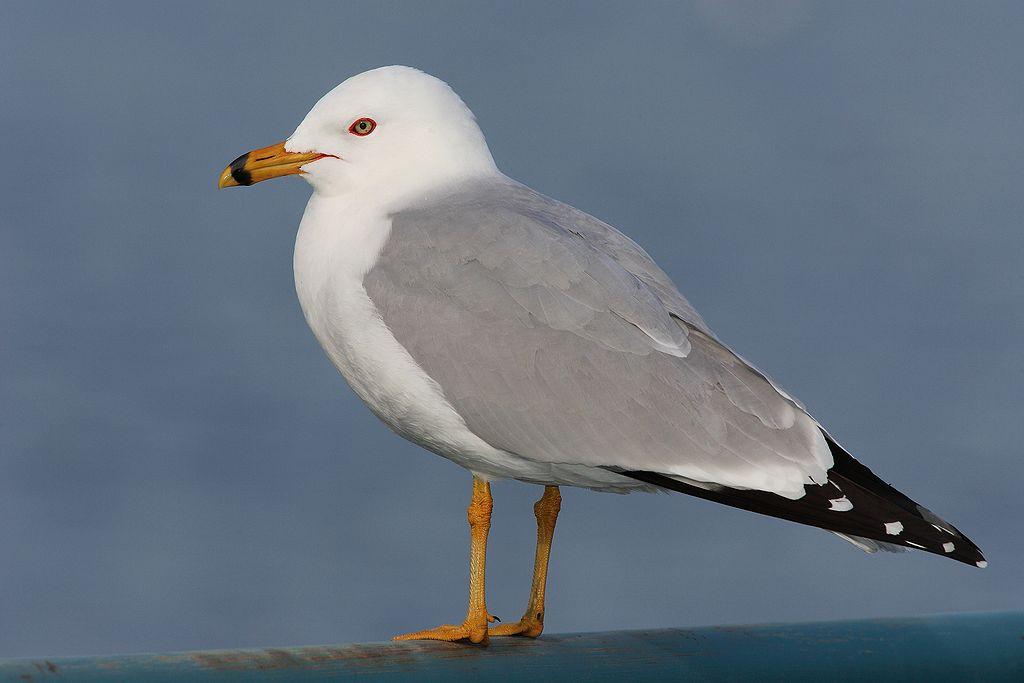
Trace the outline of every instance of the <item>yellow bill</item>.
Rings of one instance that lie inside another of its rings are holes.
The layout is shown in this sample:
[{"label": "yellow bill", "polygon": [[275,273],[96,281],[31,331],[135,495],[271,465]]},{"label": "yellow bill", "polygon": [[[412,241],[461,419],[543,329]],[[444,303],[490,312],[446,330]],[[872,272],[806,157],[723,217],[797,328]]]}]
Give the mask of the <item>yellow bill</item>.
[{"label": "yellow bill", "polygon": [[293,153],[285,150],[285,141],[270,146],[254,150],[240,156],[224,169],[219,178],[218,187],[248,186],[268,179],[302,173],[301,167],[328,155],[316,152]]}]

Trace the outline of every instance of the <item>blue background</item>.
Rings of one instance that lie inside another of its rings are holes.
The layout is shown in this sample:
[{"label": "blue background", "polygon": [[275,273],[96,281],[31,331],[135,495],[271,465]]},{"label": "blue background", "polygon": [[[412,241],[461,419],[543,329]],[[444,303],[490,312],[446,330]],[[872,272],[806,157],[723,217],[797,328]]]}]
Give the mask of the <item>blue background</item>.
[{"label": "blue background", "polygon": [[[391,434],[369,414],[329,364],[305,325],[293,293],[290,250],[309,187],[295,179],[217,193],[215,177],[235,155],[286,137],[320,95],[351,74],[392,62],[417,66],[448,81],[473,109],[504,172],[620,227],[650,251],[725,340],[776,377],[872,469],[967,532],[989,555],[985,572],[921,553],[868,556],[823,532],[679,496],[616,496],[566,489],[552,562],[547,627],[563,631],[1024,608],[1022,535],[1024,279],[1021,272],[1024,151],[1024,8],[1018,3],[692,3],[295,3],[0,3],[0,657],[363,641],[461,618],[465,607],[469,474]],[[491,611],[506,619],[519,617],[530,585],[536,486],[496,483],[488,586]]]}]

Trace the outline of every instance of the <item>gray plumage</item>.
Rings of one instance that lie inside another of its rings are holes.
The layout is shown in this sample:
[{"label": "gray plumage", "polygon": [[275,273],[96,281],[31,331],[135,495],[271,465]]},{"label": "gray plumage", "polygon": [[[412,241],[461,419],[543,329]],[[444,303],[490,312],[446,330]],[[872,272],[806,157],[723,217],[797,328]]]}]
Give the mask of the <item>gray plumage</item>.
[{"label": "gray plumage", "polygon": [[789,498],[801,497],[805,483],[825,484],[832,457],[816,421],[766,377],[722,344],[667,276],[638,245],[606,223],[506,179],[487,178],[393,215],[391,234],[363,285],[389,329],[439,387],[471,431],[491,445],[530,461],[658,472],[699,482],[772,491]]}]

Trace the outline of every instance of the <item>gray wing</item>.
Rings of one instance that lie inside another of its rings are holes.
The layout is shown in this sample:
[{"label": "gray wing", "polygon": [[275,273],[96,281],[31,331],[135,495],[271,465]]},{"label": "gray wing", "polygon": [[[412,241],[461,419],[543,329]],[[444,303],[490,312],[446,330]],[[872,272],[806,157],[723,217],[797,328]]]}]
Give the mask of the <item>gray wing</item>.
[{"label": "gray wing", "polygon": [[510,183],[505,190],[506,201],[515,211],[567,236],[576,237],[615,261],[622,269],[636,277],[658,298],[665,310],[675,317],[711,336],[712,332],[700,315],[678,290],[666,273],[657,265],[645,250],[628,237],[611,226],[575,208],[544,196],[518,183]]},{"label": "gray wing", "polygon": [[798,405],[718,341],[670,280],[635,243],[600,221],[516,184],[480,186],[394,216],[391,234],[375,267],[367,274],[364,285],[390,330],[441,389],[472,431],[493,446],[534,461],[650,471],[733,487],[763,490],[798,499],[808,482],[824,483],[833,459],[816,423]]}]

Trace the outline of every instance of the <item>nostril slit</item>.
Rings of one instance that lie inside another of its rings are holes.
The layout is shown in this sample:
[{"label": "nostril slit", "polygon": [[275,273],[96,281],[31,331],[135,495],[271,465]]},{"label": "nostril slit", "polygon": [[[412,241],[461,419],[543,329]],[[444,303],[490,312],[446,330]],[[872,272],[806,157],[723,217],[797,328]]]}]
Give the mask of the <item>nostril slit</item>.
[{"label": "nostril slit", "polygon": [[271,154],[267,156],[259,157],[254,160],[257,161],[261,161],[266,160],[272,158]]}]

